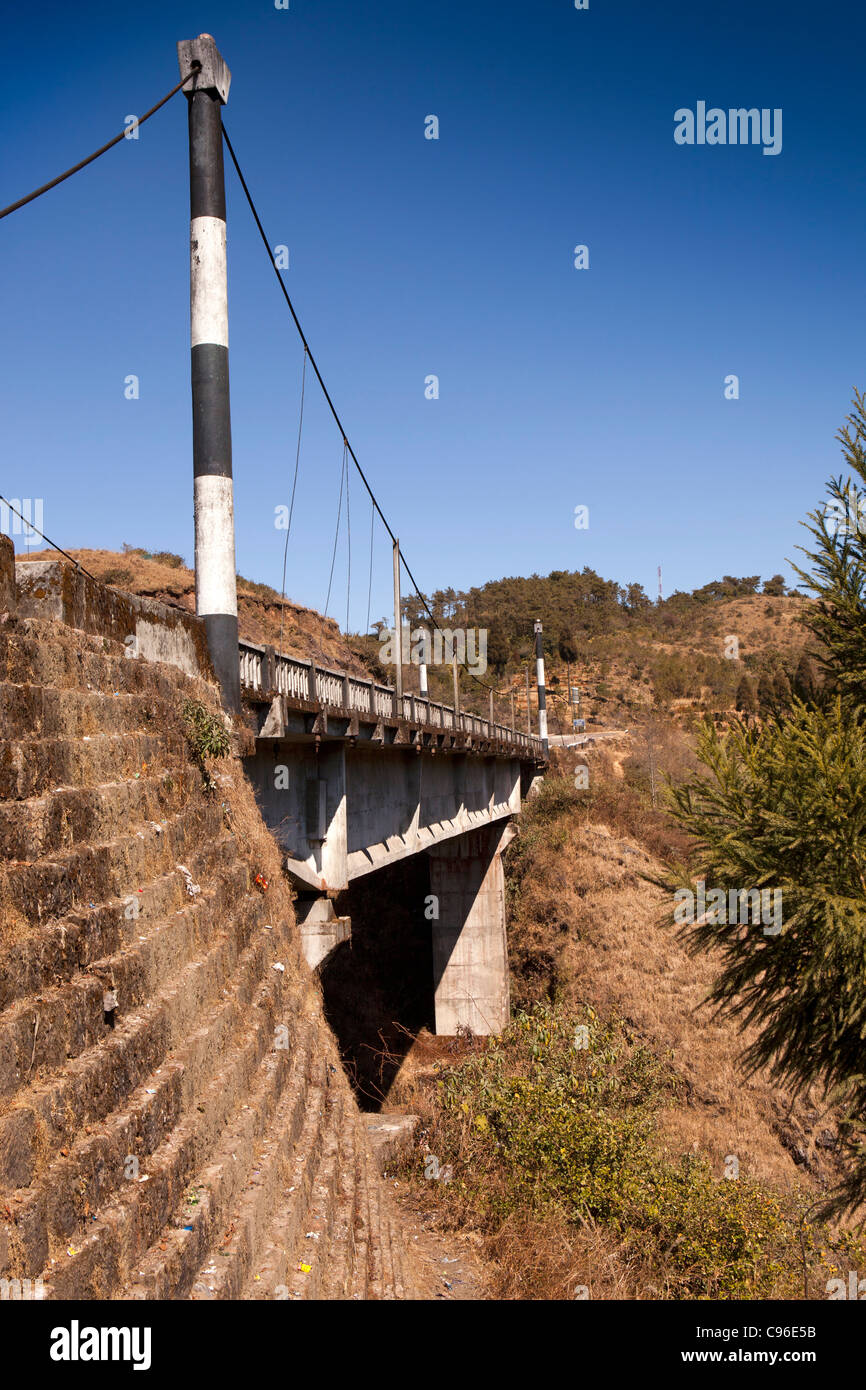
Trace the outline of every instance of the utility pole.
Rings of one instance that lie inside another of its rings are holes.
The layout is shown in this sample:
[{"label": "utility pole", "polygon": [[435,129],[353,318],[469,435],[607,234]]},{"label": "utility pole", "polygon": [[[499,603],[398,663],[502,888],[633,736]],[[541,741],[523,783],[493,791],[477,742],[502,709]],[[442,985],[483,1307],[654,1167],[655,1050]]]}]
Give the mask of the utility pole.
[{"label": "utility pole", "polygon": [[402,711],[403,675],[402,670],[403,648],[402,621],[400,582],[400,559],[399,540],[395,540],[393,544],[393,571],[394,593],[395,630],[395,651],[396,655],[395,666],[396,714],[402,718]]},{"label": "utility pole", "polygon": [[454,654],[452,658],[453,672],[453,691],[455,722],[455,728],[457,728],[459,712],[459,691],[458,668],[457,658]]},{"label": "utility pole", "polygon": [[196,613],[204,619],[207,641],[225,707],[231,712],[240,712],[240,692],[229,380],[225,194],[222,143],[221,106],[227,101],[231,75],[211,35],[201,34],[198,38],[176,44],[181,75],[188,74],[196,59],[200,65],[192,89],[187,89],[190,169],[190,279]]},{"label": "utility pole", "polygon": [[[428,699],[427,666],[426,661],[422,660],[419,664],[419,683],[420,695],[422,699]],[[421,651],[426,650],[426,645]],[[423,642],[426,644],[426,637]]]},{"label": "utility pole", "polygon": [[492,688],[489,693],[489,720],[491,727],[494,722],[494,693]]},{"label": "utility pole", "polygon": [[538,713],[539,735],[542,741],[543,751],[546,757],[549,750],[547,723],[545,679],[542,637],[542,620],[535,620],[534,624],[535,640],[538,695]]},{"label": "utility pole", "polygon": [[512,732],[516,730],[515,707],[515,698],[513,684],[510,691],[511,728]]},{"label": "utility pole", "polygon": [[529,665],[527,665],[525,675],[526,673],[526,733],[531,736],[531,698],[530,675]]}]

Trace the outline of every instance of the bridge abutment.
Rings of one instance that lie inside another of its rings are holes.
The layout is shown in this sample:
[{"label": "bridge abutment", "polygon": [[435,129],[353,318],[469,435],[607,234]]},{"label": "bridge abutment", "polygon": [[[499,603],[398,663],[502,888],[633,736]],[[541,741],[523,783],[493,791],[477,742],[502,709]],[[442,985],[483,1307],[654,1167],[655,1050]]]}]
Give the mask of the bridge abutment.
[{"label": "bridge abutment", "polygon": [[467,1027],[479,1035],[499,1034],[508,1024],[510,1003],[502,852],[514,835],[511,823],[478,829],[428,850],[431,893],[436,901],[439,917],[432,920],[436,1034],[454,1035],[459,1027]]}]

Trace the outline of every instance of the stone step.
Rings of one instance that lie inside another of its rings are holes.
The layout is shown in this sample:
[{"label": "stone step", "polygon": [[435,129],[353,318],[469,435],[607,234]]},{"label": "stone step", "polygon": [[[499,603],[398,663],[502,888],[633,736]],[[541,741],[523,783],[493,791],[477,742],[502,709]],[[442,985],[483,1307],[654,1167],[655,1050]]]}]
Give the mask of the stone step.
[{"label": "stone step", "polygon": [[347,1300],[351,1295],[355,1261],[355,1216],[357,1196],[357,1171],[360,1160],[358,1147],[363,1138],[358,1129],[355,1107],[349,1106],[343,1120],[336,1198],[328,1236],[325,1265],[318,1296],[327,1301]]},{"label": "stone step", "polygon": [[26,744],[55,739],[77,739],[126,734],[164,732],[163,722],[166,706],[149,693],[133,690],[86,689],[78,687],[14,683],[0,680],[0,725],[7,740]]},{"label": "stone step", "polygon": [[60,918],[87,906],[134,894],[139,887],[173,869],[178,862],[184,862],[188,848],[222,832],[223,816],[217,804],[200,802],[191,804],[159,821],[145,821],[139,830],[95,844],[84,844],[33,862],[7,864],[0,876],[3,909],[40,929],[44,921]]},{"label": "stone step", "polygon": [[[255,930],[263,907],[259,900],[249,899],[243,919],[233,923],[231,933],[222,931],[210,952],[188,964],[164,991],[139,1012],[126,1017],[108,1038],[69,1062],[55,1080],[30,1086],[3,1119],[1,1154],[15,1160],[19,1173],[26,1168],[27,1183],[32,1183],[45,1165],[45,1156],[71,1144],[84,1126],[101,1124],[123,1098],[163,1064],[169,1053],[185,1045],[185,1066],[182,1084],[184,1104],[192,1104],[203,1077],[207,1077],[220,1052],[249,1010],[260,981],[270,972],[274,954],[288,944],[281,931]],[[273,971],[273,977],[284,978],[281,972]]]},{"label": "stone step", "polygon": [[350,1287],[352,1299],[402,1299],[408,1295],[402,1252],[405,1238],[395,1215],[389,1194],[382,1185],[375,1158],[368,1144],[364,1116],[357,1116],[357,1158],[355,1178],[354,1239],[355,1260]]},{"label": "stone step", "polygon": [[341,1145],[347,1095],[342,1088],[332,1087],[327,1094],[319,1157],[302,1227],[290,1251],[286,1282],[289,1299],[315,1300],[320,1296],[332,1254],[333,1224],[338,1201],[340,1166],[343,1156]]},{"label": "stone step", "polygon": [[40,797],[0,803],[0,853],[4,859],[31,863],[67,852],[79,846],[109,840],[121,824],[132,832],[147,823],[156,824],[182,809],[183,799],[180,781],[161,772],[155,776],[143,774],[136,778],[89,787],[60,787]]},{"label": "stone step", "polygon": [[[6,1009],[14,1000],[38,993],[63,980],[67,980],[129,944],[135,944],[152,923],[165,919],[189,902],[183,875],[175,867],[125,896],[76,910],[0,947],[0,1010]],[[206,883],[230,870],[237,872],[237,844],[231,833],[207,840],[182,861],[190,870],[194,883]]]},{"label": "stone step", "polygon": [[257,1290],[256,1296],[267,1297],[267,1292],[257,1292],[262,1283],[260,1268],[269,1244],[275,1219],[285,1231],[287,1222],[296,1230],[305,1218],[307,1181],[299,1164],[311,1169],[321,1137],[321,1126],[314,1132],[310,1130],[310,1113],[319,1114],[318,1102],[308,1076],[313,1054],[320,1043],[318,1021],[309,1018],[301,1046],[293,1045],[290,1077],[256,1157],[254,1169],[232,1212],[229,1227],[220,1245],[219,1258],[212,1262],[217,1270],[206,1278],[200,1269],[196,1281],[203,1286],[198,1293],[218,1300],[252,1296],[243,1291],[253,1285]]},{"label": "stone step", "polygon": [[381,1188],[376,1175],[364,1164],[361,1186],[365,1199],[362,1209],[362,1218],[366,1214],[366,1260],[368,1297],[381,1300],[389,1296],[383,1247],[381,1239]]},{"label": "stone step", "polygon": [[177,673],[171,668],[137,658],[129,659],[121,643],[63,627],[49,620],[26,618],[6,623],[0,633],[0,681],[15,684],[103,692],[108,695],[130,693],[157,698],[172,708],[176,706],[178,691]]},{"label": "stone step", "polygon": [[220,1242],[231,1233],[232,1214],[243,1197],[258,1166],[259,1157],[274,1126],[272,1118],[288,1086],[283,1114],[294,1118],[299,1097],[304,1104],[310,1094],[305,1081],[316,1033],[315,1019],[309,1019],[297,1029],[294,1057],[285,1051],[270,1052],[208,1162],[194,1173],[186,1185],[186,1201],[176,1203],[173,1216],[153,1246],[136,1261],[124,1296],[135,1299],[161,1299],[193,1296],[212,1297],[207,1281],[217,1278]]},{"label": "stone step", "polygon": [[242,1296],[254,1300],[283,1300],[289,1298],[289,1282],[293,1268],[293,1255],[304,1230],[309,1229],[305,1224],[314,1184],[326,1137],[327,1099],[331,1093],[330,1087],[324,1084],[311,1086],[307,1090],[303,1127],[292,1151],[288,1156],[288,1169],[285,1175],[278,1206]]},{"label": "stone step", "polygon": [[[160,923],[138,918],[138,942],[124,946],[119,953],[93,961],[88,973],[80,972],[63,984],[43,990],[37,999],[23,999],[0,1014],[0,1101],[39,1077],[40,1069],[60,1069],[94,1043],[105,1038],[123,1016],[143,1006],[208,944],[224,914],[248,889],[248,869],[236,862],[230,871]],[[102,998],[111,991],[116,1002],[111,1022],[106,1021]]]},{"label": "stone step", "polygon": [[57,789],[93,787],[131,779],[145,771],[162,773],[179,765],[180,758],[167,750],[164,738],[155,732],[142,733],[138,731],[66,737],[50,737],[4,743],[0,760],[0,797],[19,801],[40,798]]},{"label": "stone step", "polygon": [[354,1181],[353,1224],[352,1247],[354,1256],[348,1293],[352,1300],[361,1300],[378,1296],[372,1280],[370,1240],[370,1219],[367,1169],[364,1160],[363,1146],[357,1145]]},{"label": "stone step", "polygon": [[[65,1250],[53,1243],[49,1251],[56,1263],[44,1261],[44,1276],[48,1297],[109,1297],[131,1281],[140,1281],[142,1262],[156,1242],[160,1260],[165,1254],[163,1234],[173,1212],[183,1207],[184,1195],[210,1155],[228,1145],[234,1158],[228,1160],[236,1178],[244,1172],[244,1158],[239,1152],[240,1142],[250,1125],[266,1124],[289,1067],[284,1054],[274,1050],[274,1018],[291,1018],[289,991],[281,974],[260,982],[255,999],[235,1017],[230,1047],[220,1044],[206,1048],[210,1063],[207,1079],[199,1070],[193,1095],[179,1095],[179,1117],[154,1150],[142,1158],[138,1180],[116,1183],[111,1204],[101,1207],[93,1225],[81,1224],[81,1244]],[[189,1067],[182,1054],[166,1068],[178,1063],[181,1083],[189,1080]],[[122,1118],[117,1118],[122,1137]]]}]

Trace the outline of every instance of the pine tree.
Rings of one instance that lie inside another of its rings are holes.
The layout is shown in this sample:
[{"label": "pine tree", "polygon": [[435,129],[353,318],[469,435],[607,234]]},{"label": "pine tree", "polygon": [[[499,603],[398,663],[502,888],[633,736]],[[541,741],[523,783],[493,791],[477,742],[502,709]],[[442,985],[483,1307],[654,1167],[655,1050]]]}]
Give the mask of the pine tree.
[{"label": "pine tree", "polygon": [[762,593],[771,597],[784,596],[786,592],[784,576],[777,574],[770,579],[764,582]]},{"label": "pine tree", "polygon": [[[763,1067],[796,1091],[817,1083],[845,1108],[844,1130],[850,1165],[844,1182],[827,1198],[827,1210],[852,1211],[866,1200],[866,707],[866,544],[858,525],[864,492],[850,477],[827,484],[835,514],[846,526],[828,525],[826,510],[812,513],[809,528],[816,542],[810,573],[798,572],[817,597],[807,622],[821,643],[825,686],[818,704],[801,698],[807,686],[814,695],[813,671],[801,660],[788,713],[777,707],[759,728],[739,725],[724,735],[706,725],[698,749],[707,772],[672,790],[673,814],[696,839],[699,873],[711,908],[747,903],[746,924],[738,911],[710,911],[680,930],[691,951],[710,951],[723,962],[709,995],[720,1011],[758,1030],[742,1057],[748,1072]],[[848,467],[866,484],[866,400],[858,393],[846,426],[838,435]],[[692,886],[686,872],[666,880],[668,888]],[[780,902],[779,922],[769,908]]]},{"label": "pine tree", "polygon": [[735,700],[736,709],[742,713],[747,714],[757,713],[758,707],[757,692],[754,682],[748,675],[744,675],[741,679],[737,689]]},{"label": "pine tree", "polygon": [[794,566],[804,586],[817,596],[806,622],[825,650],[820,662],[825,676],[861,705],[866,703],[866,489],[866,395],[857,391],[846,424],[837,434],[846,464],[859,481],[840,476],[828,482],[829,503],[814,512],[804,524],[813,537],[817,548],[813,551],[798,547],[812,564],[811,573]]},{"label": "pine tree", "polygon": [[786,672],[779,667],[773,675],[773,689],[775,704],[778,709],[785,710],[790,708],[792,697],[792,688]]},{"label": "pine tree", "polygon": [[776,701],[773,680],[768,673],[764,672],[759,676],[757,691],[758,702],[762,713],[769,713],[774,709]]},{"label": "pine tree", "polygon": [[814,701],[819,693],[821,684],[819,669],[815,660],[809,653],[805,652],[800,657],[796,670],[793,685],[794,692],[801,701],[808,703]]}]

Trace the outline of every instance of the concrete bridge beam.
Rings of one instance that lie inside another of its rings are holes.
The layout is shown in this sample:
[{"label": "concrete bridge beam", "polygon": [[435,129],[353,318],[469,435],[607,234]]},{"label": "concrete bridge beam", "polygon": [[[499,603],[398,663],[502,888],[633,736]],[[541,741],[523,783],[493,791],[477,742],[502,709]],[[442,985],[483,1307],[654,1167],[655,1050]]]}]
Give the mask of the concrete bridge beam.
[{"label": "concrete bridge beam", "polygon": [[288,855],[288,864],[294,877],[301,883],[321,892],[345,890],[349,880],[347,830],[346,751],[343,743],[323,743],[317,750],[312,744],[283,744],[259,740],[254,755],[246,759],[246,771],[254,787],[257,801],[264,820]]}]

